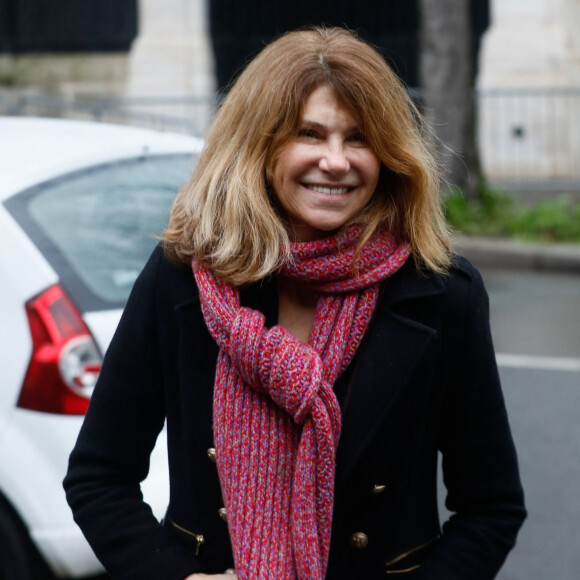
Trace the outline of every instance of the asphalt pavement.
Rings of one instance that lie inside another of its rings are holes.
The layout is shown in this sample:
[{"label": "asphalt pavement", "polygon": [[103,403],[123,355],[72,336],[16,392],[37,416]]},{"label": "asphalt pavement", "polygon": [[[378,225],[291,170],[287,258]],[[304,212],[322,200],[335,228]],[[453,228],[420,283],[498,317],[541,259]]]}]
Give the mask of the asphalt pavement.
[{"label": "asphalt pavement", "polygon": [[580,576],[580,540],[579,536],[580,510],[580,494],[578,490],[580,479],[580,422],[578,418],[580,410],[580,372],[526,368],[500,367],[505,397],[518,456],[528,512],[528,517],[520,532],[516,546],[499,575],[497,580],[577,580]]}]

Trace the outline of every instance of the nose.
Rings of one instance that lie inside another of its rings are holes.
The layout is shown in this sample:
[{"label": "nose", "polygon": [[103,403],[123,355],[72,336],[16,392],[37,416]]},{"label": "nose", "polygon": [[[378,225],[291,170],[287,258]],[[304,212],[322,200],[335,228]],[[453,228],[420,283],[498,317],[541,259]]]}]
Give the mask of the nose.
[{"label": "nose", "polygon": [[324,171],[335,174],[339,174],[347,172],[350,168],[350,164],[347,153],[342,144],[336,143],[329,143],[324,152],[320,160],[319,166]]}]

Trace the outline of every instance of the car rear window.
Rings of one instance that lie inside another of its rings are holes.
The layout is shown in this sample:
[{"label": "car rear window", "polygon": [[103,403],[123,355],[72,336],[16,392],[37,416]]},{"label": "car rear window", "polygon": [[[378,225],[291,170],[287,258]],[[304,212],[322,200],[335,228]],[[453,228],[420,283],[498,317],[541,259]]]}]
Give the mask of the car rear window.
[{"label": "car rear window", "polygon": [[88,311],[123,307],[134,282],[156,244],[159,236],[167,224],[170,207],[179,189],[185,184],[195,162],[193,154],[153,156],[102,165],[66,175],[26,190],[6,201],[5,205],[53,267],[81,310]]}]

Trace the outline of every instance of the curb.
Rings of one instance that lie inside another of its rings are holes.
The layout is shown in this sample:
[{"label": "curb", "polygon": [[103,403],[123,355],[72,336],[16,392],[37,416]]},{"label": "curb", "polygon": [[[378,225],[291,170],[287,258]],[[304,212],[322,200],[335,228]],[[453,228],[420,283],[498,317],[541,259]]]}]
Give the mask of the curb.
[{"label": "curb", "polygon": [[456,252],[464,256],[471,261],[478,267],[490,267],[523,270],[569,273],[580,273],[580,245],[542,244],[534,244],[502,239],[495,239],[458,236],[453,238],[453,247]]}]

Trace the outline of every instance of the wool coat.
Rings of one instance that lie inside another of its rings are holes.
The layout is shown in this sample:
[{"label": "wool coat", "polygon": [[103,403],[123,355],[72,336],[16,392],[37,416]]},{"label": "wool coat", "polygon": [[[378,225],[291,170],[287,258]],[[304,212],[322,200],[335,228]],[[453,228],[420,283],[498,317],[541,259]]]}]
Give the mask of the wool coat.
[{"label": "wool coat", "polygon": [[[378,579],[393,574],[415,580],[493,579],[511,548],[526,514],[516,457],[497,371],[490,332],[487,295],[478,272],[465,259],[455,258],[449,274],[418,273],[412,259],[382,284],[376,310],[353,362],[341,381],[342,431],[336,461],[335,502],[328,579]],[[114,580],[181,580],[193,572],[221,573],[234,566],[213,450],[212,411],[213,385],[218,348],[206,328],[192,271],[169,262],[158,246],[136,282],[102,366],[101,374],[70,461],[64,484],[74,517]],[[150,453],[166,419],[170,476],[170,500],[165,519],[159,524],[141,498],[140,483],[148,473]],[[438,512],[437,489],[438,451],[441,455],[450,519],[441,526]]]}]

